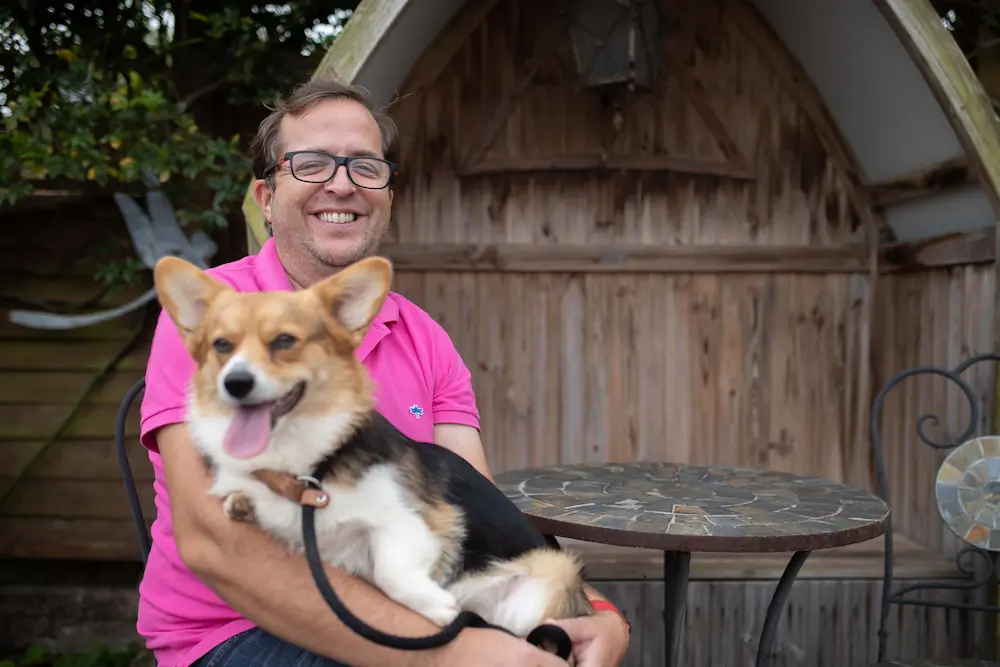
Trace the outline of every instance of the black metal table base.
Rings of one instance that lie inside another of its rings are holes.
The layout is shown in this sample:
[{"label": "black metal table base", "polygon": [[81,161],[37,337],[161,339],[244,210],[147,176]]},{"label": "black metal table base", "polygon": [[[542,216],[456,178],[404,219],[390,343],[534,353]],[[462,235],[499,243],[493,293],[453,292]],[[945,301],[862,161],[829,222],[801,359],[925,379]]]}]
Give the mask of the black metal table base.
[{"label": "black metal table base", "polygon": [[[665,663],[667,667],[680,667],[691,556],[690,552],[665,551],[664,556],[664,619],[665,641]],[[773,593],[761,631],[756,658],[756,667],[765,667],[769,664],[774,640],[778,624],[792,586],[810,551],[798,551],[792,555]]]}]

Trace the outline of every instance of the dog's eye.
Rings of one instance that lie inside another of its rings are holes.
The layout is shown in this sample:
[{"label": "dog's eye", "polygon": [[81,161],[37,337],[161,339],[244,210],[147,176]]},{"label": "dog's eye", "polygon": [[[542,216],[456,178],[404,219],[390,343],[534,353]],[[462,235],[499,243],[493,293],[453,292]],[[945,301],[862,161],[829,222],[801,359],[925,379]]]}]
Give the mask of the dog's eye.
[{"label": "dog's eye", "polygon": [[227,354],[232,352],[233,348],[232,344],[229,340],[220,337],[213,341],[213,346],[216,351],[221,354]]},{"label": "dog's eye", "polygon": [[293,335],[282,333],[273,339],[270,346],[272,350],[286,350],[292,347],[296,343],[296,339]]}]

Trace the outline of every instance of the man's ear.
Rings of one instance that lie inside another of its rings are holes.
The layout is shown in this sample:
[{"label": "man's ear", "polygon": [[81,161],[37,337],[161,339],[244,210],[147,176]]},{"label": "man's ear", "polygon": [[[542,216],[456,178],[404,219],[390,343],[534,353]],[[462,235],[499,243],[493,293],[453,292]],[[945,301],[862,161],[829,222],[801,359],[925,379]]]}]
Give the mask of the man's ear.
[{"label": "man's ear", "polygon": [[390,289],[393,271],[391,263],[386,259],[379,257],[370,257],[359,261],[343,269],[334,275],[314,285],[311,289],[318,297],[324,310],[348,330],[355,345],[360,344],[369,325],[381,309]]},{"label": "man's ear", "polygon": [[265,179],[256,179],[253,183],[253,194],[256,204],[261,210],[266,221],[270,221],[271,213],[271,204],[274,196],[274,192]]},{"label": "man's ear", "polygon": [[159,301],[176,325],[185,343],[202,322],[211,301],[224,291],[231,290],[230,286],[216,280],[196,266],[178,257],[169,256],[160,259],[154,267],[154,283]]}]

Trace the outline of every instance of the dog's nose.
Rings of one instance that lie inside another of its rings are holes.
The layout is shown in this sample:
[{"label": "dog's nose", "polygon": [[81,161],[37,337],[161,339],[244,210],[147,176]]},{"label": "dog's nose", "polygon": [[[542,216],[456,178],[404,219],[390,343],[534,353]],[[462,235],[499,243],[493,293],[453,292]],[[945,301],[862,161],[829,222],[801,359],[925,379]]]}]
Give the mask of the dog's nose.
[{"label": "dog's nose", "polygon": [[245,398],[254,389],[254,378],[252,374],[245,370],[234,370],[227,375],[223,383],[226,390],[231,396],[237,399]]}]

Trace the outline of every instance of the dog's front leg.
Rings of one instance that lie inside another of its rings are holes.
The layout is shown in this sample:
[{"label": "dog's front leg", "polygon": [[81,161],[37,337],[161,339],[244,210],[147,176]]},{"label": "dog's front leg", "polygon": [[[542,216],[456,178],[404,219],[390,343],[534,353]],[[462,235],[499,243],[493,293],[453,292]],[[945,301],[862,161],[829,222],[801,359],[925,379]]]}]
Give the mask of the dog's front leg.
[{"label": "dog's front leg", "polygon": [[383,521],[371,529],[371,542],[374,584],[389,597],[442,627],[454,621],[460,610],[455,597],[432,579],[431,574],[440,555],[440,548],[437,538],[416,515],[401,513],[397,515],[383,517]]},{"label": "dog's front leg", "polygon": [[246,491],[247,480],[240,476],[220,470],[209,492],[219,497],[223,498],[223,509],[226,515],[233,520],[251,523],[256,522],[256,510],[253,502]]}]

